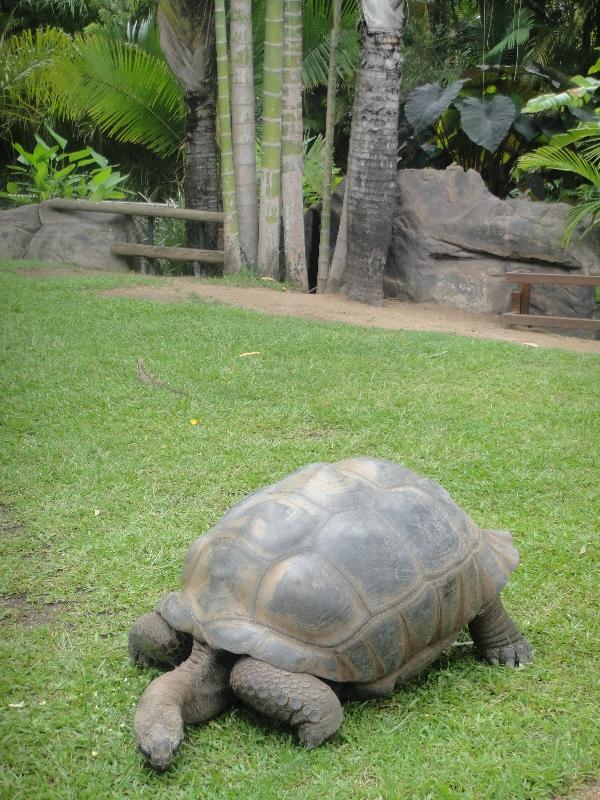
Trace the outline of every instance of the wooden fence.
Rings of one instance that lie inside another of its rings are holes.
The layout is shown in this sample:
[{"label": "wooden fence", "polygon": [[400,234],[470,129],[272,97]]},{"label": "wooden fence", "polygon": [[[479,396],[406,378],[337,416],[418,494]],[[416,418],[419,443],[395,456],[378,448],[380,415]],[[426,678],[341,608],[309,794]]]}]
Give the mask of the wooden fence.
[{"label": "wooden fence", "polygon": [[[148,217],[151,221],[156,218],[178,219],[223,224],[225,220],[225,214],[221,212],[176,208],[165,204],[111,201],[93,202],[84,200],[62,199],[57,198],[47,201],[46,205],[54,209],[72,211],[84,211],[124,215],[130,219],[135,216],[140,217]],[[151,274],[152,270],[146,258],[158,258],[216,264],[224,263],[224,250],[208,250],[193,248],[156,246],[153,242],[153,224],[149,228],[149,241],[145,243],[119,242],[111,244],[110,251],[113,255],[140,257],[142,274]]]}]

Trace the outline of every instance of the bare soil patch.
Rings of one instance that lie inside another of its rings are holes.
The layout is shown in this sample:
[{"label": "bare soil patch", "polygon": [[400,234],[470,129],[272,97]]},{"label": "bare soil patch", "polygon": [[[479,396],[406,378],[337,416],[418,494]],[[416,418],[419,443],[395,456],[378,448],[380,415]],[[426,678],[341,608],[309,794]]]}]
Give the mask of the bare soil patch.
[{"label": "bare soil patch", "polygon": [[6,507],[0,506],[0,537],[6,536],[17,535],[22,532],[23,526],[10,518],[9,511]]},{"label": "bare soil patch", "polygon": [[231,305],[272,314],[395,330],[426,331],[456,334],[473,338],[503,341],[530,346],[600,354],[600,341],[519,328],[507,328],[501,317],[462,311],[431,303],[417,304],[387,299],[381,308],[354,302],[337,295],[318,295],[258,288],[245,288],[203,283],[193,278],[180,277],[176,278],[156,278],[151,285],[123,288],[103,292],[104,296],[118,296],[165,303],[182,302],[194,297],[222,302]]},{"label": "bare soil patch", "polygon": [[600,800],[600,782],[594,782],[578,789],[566,796],[560,798],[556,798],[556,800]]},{"label": "bare soil patch", "polygon": [[70,605],[70,601],[59,601],[42,604],[39,608],[32,605],[25,594],[19,594],[0,597],[0,626],[11,622],[15,622],[27,628],[35,627],[39,625],[49,624],[55,621],[55,615],[60,611]]}]

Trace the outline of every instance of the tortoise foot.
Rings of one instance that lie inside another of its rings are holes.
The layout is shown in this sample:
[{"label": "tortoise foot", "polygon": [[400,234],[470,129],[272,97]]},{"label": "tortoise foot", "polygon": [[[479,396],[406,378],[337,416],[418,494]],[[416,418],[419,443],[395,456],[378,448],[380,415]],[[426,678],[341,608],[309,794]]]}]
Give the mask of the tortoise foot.
[{"label": "tortoise foot", "polygon": [[492,665],[502,665],[515,667],[524,666],[533,660],[533,652],[531,644],[523,636],[502,605],[500,598],[496,598],[488,607],[472,620],[469,626],[475,644],[482,657]]},{"label": "tortoise foot", "polygon": [[533,658],[533,650],[529,641],[522,637],[519,641],[502,646],[494,647],[490,647],[481,653],[483,657],[492,666],[503,665],[513,667],[522,667],[532,662]]}]

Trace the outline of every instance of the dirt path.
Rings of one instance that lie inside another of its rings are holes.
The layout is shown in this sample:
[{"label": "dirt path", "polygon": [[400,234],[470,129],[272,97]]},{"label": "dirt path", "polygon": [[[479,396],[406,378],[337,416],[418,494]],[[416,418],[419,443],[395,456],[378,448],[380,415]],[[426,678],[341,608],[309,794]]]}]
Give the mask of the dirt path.
[{"label": "dirt path", "polygon": [[193,278],[180,277],[176,278],[156,278],[152,285],[126,288],[109,291],[106,295],[128,297],[170,303],[183,301],[194,296],[277,315],[319,320],[343,322],[356,325],[398,330],[430,331],[456,334],[479,339],[498,340],[536,347],[600,354],[600,340],[583,339],[520,328],[508,328],[499,316],[471,313],[433,304],[417,304],[386,299],[384,307],[374,307],[350,301],[337,295],[312,295],[287,291],[276,291],[266,288],[244,288],[202,283]]}]

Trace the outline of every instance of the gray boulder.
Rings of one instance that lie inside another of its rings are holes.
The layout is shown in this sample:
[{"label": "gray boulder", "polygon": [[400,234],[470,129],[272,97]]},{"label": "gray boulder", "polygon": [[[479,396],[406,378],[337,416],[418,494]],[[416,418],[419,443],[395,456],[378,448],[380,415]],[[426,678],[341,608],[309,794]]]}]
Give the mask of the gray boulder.
[{"label": "gray boulder", "polygon": [[71,264],[90,269],[99,269],[122,272],[128,271],[128,264],[125,258],[110,254],[110,245],[116,242],[127,242],[129,239],[126,219],[123,215],[92,212],[56,210],[43,203],[38,207],[41,226],[30,241],[25,253],[26,258]]},{"label": "gray boulder", "polygon": [[[510,309],[510,294],[518,287],[506,283],[505,272],[514,270],[581,274],[585,275],[600,274],[599,237],[574,238],[566,251],[562,239],[569,209],[568,205],[533,202],[525,199],[501,200],[490,193],[477,172],[452,166],[444,170],[405,170],[398,173],[398,191],[393,240],[385,275],[385,296],[420,302],[436,302],[468,311],[499,313]],[[532,289],[531,308],[533,312],[548,315],[593,317],[596,307],[593,288],[588,287],[537,286]]]},{"label": "gray boulder", "polygon": [[28,205],[6,210],[0,211],[0,258],[7,259],[18,259],[23,258],[33,235],[40,229],[41,225],[38,209],[39,205]]}]

